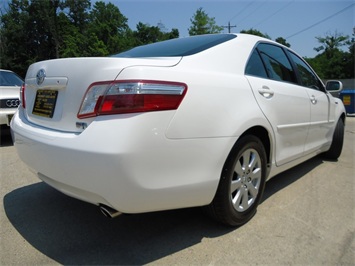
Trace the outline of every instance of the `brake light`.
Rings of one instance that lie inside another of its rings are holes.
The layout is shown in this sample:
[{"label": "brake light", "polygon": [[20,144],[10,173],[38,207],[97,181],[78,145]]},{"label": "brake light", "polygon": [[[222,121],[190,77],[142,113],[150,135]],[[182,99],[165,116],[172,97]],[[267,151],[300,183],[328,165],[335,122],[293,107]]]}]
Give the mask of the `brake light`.
[{"label": "brake light", "polygon": [[174,82],[138,80],[127,80],[123,81],[101,82],[94,83],[89,87],[85,95],[78,114],[78,118],[84,118],[102,115],[145,112],[168,110],[174,110],[178,108],[187,91],[187,87],[186,84]]},{"label": "brake light", "polygon": [[22,107],[25,109],[26,105],[25,96],[25,83],[23,83],[20,90],[20,99]]}]

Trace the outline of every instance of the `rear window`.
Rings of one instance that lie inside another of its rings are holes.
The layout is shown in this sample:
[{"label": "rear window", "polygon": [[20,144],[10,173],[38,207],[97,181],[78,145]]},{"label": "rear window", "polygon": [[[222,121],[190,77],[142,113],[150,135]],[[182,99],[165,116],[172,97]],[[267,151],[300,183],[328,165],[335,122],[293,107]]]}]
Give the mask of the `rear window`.
[{"label": "rear window", "polygon": [[174,39],[155,43],[136,47],[127,51],[112,56],[115,57],[171,57],[178,56],[176,57],[192,55],[200,52],[222,43],[230,40],[236,38],[236,35],[226,34],[218,34],[214,35],[202,35],[190,37]]}]

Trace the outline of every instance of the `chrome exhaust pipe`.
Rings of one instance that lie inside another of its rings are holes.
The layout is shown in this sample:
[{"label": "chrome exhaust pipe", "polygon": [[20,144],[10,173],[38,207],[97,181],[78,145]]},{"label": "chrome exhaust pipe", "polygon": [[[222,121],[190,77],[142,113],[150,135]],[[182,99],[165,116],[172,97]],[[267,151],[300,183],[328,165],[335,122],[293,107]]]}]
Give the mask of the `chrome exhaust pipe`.
[{"label": "chrome exhaust pipe", "polygon": [[109,218],[114,218],[122,214],[122,213],[108,206],[101,204],[99,206],[100,210],[104,216],[105,216]]}]

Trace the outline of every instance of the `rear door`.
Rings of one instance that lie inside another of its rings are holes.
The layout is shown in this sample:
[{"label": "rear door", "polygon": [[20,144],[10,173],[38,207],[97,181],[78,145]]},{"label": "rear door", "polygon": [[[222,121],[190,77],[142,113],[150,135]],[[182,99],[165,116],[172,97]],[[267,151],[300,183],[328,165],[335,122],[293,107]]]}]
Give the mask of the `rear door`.
[{"label": "rear door", "polygon": [[302,156],[307,136],[311,114],[311,107],[307,89],[296,84],[296,75],[288,58],[282,48],[272,44],[260,43],[254,50],[248,63],[246,69],[246,76],[250,84],[256,99],[261,109],[273,128],[276,141],[275,146],[276,152],[275,156],[277,165],[281,165]]}]

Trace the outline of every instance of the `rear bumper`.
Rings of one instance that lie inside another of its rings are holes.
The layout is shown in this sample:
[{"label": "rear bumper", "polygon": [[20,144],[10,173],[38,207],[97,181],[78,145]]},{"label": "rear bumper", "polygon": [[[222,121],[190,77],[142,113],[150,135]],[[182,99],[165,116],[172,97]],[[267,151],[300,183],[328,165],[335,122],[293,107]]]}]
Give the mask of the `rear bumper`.
[{"label": "rear bumper", "polygon": [[125,213],[135,213],[205,205],[211,202],[217,188],[222,168],[228,154],[236,139],[232,138],[203,138],[172,140],[166,138],[165,131],[174,112],[160,112],[132,115],[115,119],[102,117],[93,122],[82,134],[53,131],[33,125],[26,120],[20,108],[11,123],[15,146],[21,159],[38,174],[39,178],[60,191],[70,196],[95,204],[103,203]]}]

